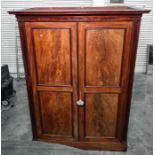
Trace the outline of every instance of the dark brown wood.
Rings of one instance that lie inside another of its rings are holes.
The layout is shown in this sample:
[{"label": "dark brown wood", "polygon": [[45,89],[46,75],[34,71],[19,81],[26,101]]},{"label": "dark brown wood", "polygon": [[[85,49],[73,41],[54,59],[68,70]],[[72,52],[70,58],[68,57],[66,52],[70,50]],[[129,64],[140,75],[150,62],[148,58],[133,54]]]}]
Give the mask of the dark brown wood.
[{"label": "dark brown wood", "polygon": [[29,106],[31,118],[31,123],[33,136],[33,140],[37,140],[37,136],[38,138],[36,129],[37,127],[35,117],[33,96],[32,89],[32,84],[30,76],[30,72],[28,60],[27,49],[26,42],[25,27],[25,23],[23,22],[18,22],[19,29],[20,35],[21,44],[22,52],[24,67],[25,72],[25,76],[27,87],[28,96]]},{"label": "dark brown wood", "polygon": [[[117,100],[115,99],[116,105],[115,109],[118,109],[116,115],[111,111],[111,116],[115,121],[111,126],[111,127],[116,124],[122,119],[120,114],[124,113],[124,105],[126,101],[125,97],[127,90],[126,84],[129,79],[128,73],[129,69],[129,61],[130,61],[129,57],[131,50],[131,44],[133,23],[131,22],[81,22],[79,25],[79,41],[80,39],[79,48],[79,57],[80,59],[79,68],[80,76],[79,74],[80,82],[80,94],[86,105],[84,107],[80,108],[79,121],[80,135],[80,139],[87,141],[94,140],[94,142],[96,138],[86,138],[85,135],[87,135],[86,130],[87,126],[86,125],[88,120],[86,120],[87,106],[88,105],[87,100],[84,96],[93,96],[89,92],[96,94],[98,97],[98,92],[102,95],[108,95],[105,102],[109,102],[107,101],[111,99],[111,95],[107,93],[113,93],[114,96],[117,95]],[[123,139],[122,135],[119,135],[119,130],[122,130],[122,125],[119,127],[115,127],[113,134],[113,138],[121,140]],[[98,125],[96,124],[97,129],[101,131],[104,124],[104,118],[109,121],[110,119],[104,117],[100,117],[103,119],[98,120]],[[101,107],[98,98],[96,96],[96,104],[100,105],[99,110]],[[96,132],[92,130],[95,129],[93,123],[91,128],[89,124],[89,128],[93,131],[90,132]],[[123,92],[115,91],[119,89],[123,89]],[[104,137],[101,137],[100,141],[104,141]],[[107,135],[105,135],[105,139],[109,135],[107,130]],[[98,142],[99,140],[98,136],[97,138]],[[111,139],[109,137],[109,142]],[[94,114],[95,112],[91,113]],[[91,109],[88,110],[91,111]]]},{"label": "dark brown wood", "polygon": [[72,104],[72,94],[67,92],[47,92],[43,91],[39,93],[41,105],[40,106],[41,110],[42,126],[43,134],[57,137],[61,137],[61,139],[68,137],[69,138],[73,138],[74,136],[73,128],[74,130],[73,121],[73,113],[72,109],[73,105]]},{"label": "dark brown wood", "polygon": [[132,51],[136,51],[135,52],[131,52],[130,60],[131,58],[130,66],[129,75],[130,79],[128,81],[128,85],[127,100],[126,114],[125,129],[123,135],[124,133],[123,138],[124,136],[124,141],[127,141],[127,135],[128,127],[129,117],[131,102],[132,94],[132,90],[134,78],[134,73],[136,61],[136,53],[138,45],[139,34],[140,26],[140,22],[138,21],[136,22],[134,22],[134,28],[132,38],[133,36],[132,41]]},{"label": "dark brown wood", "polygon": [[85,109],[84,128],[84,137],[86,140],[93,141],[102,141],[103,138],[115,138],[115,134],[117,118],[118,104],[118,94],[101,94],[93,93],[91,94],[85,94]]},{"label": "dark brown wood", "polygon": [[[120,83],[120,78],[121,66],[123,49],[125,32],[125,29],[117,27],[110,27],[110,25],[106,25],[102,23],[89,23],[88,27],[85,27],[85,44],[85,48],[83,52],[85,52],[85,81],[84,81],[86,86],[96,86],[119,87]],[[116,23],[110,23],[113,25]]]},{"label": "dark brown wood", "polygon": [[125,6],[108,6],[106,7],[62,7],[51,7],[53,8],[46,7],[30,8],[30,9],[14,11],[9,11],[10,14],[23,15],[48,15],[52,14],[53,15],[82,15],[89,15],[87,14],[94,15],[92,14],[99,15],[105,15],[109,14],[112,15],[112,14],[116,15],[121,14],[125,15],[130,14],[136,14],[136,15],[149,12],[149,10],[144,10],[138,9],[140,10],[131,7]]},{"label": "dark brown wood", "polygon": [[[85,149],[90,149],[124,151],[127,149],[126,140],[127,142],[127,131],[129,116],[134,70],[140,23],[142,13],[146,13],[150,10],[139,10],[127,7],[83,7],[79,8],[34,8],[18,11],[10,11],[9,14],[16,14],[19,24],[20,33],[23,56],[27,85],[33,134],[34,140],[38,140],[69,145],[75,147]],[[84,106],[78,106],[76,102],[80,99],[84,101]]]},{"label": "dark brown wood", "polygon": [[[74,104],[77,100],[77,73],[76,46],[76,23],[45,23],[41,22],[37,23],[26,22],[25,24],[27,40],[27,50],[30,68],[33,91],[34,91],[33,96],[35,104],[36,117],[37,127],[37,131],[40,137],[48,134],[52,137],[59,139],[68,139],[68,134],[70,134],[70,137],[77,139],[78,134],[77,131],[77,106]],[[62,119],[65,119],[65,111],[59,112],[63,115],[58,116],[60,117],[55,116],[60,109],[64,109],[68,115],[66,115],[66,119],[63,123]],[[52,125],[54,120],[60,123],[55,123],[55,126]],[[50,108],[48,113],[48,108],[53,107],[54,110],[50,110]],[[49,114],[54,112],[55,110],[55,115]],[[61,101],[63,99],[64,103]],[[66,123],[67,120],[69,124]],[[66,137],[64,136],[66,132]],[[64,130],[64,133],[61,131]],[[60,132],[58,129],[60,128]]]}]

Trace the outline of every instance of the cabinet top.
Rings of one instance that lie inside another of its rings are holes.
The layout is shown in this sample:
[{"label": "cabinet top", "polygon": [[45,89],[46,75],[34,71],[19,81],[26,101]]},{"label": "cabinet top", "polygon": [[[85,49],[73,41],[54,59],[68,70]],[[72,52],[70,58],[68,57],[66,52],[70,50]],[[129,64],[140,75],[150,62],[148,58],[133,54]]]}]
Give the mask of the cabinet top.
[{"label": "cabinet top", "polygon": [[10,14],[23,15],[130,15],[130,14],[134,15],[146,13],[150,12],[150,10],[140,9],[135,8],[126,6],[107,6],[103,7],[37,7],[23,10],[11,11],[7,12]]}]

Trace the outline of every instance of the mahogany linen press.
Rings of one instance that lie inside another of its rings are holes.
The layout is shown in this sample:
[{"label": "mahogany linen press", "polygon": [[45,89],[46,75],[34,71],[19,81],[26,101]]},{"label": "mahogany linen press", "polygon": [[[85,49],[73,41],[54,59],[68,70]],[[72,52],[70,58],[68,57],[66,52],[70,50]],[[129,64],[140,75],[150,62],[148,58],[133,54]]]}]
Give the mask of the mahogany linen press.
[{"label": "mahogany linen press", "polygon": [[141,17],[143,13],[148,13],[150,10],[139,10],[125,6],[118,7],[89,7],[49,8],[34,8],[17,11],[10,11],[9,14],[15,14],[18,20],[25,72],[29,102],[33,134],[33,139],[55,143],[63,144],[83,149],[123,151],[127,150],[127,132],[131,99],[135,63]]}]

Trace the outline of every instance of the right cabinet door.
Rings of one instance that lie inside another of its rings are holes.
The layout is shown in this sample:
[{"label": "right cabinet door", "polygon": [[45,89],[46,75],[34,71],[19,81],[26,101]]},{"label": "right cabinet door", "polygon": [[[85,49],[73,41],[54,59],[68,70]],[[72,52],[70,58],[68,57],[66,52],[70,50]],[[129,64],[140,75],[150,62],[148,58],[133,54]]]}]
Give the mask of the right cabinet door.
[{"label": "right cabinet door", "polygon": [[126,99],[129,69],[130,54],[132,35],[132,22],[80,22],[79,25],[79,84],[79,98],[84,101],[84,106],[79,106],[79,132],[80,140],[88,142],[120,141],[122,140],[123,134],[125,131],[126,109],[127,103]]}]

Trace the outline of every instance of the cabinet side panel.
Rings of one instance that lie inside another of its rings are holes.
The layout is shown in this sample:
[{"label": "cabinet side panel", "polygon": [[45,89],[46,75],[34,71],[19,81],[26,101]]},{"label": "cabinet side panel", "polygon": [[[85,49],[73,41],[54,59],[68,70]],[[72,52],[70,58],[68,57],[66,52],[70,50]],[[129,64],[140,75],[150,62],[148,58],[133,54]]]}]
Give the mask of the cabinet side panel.
[{"label": "cabinet side panel", "polygon": [[129,118],[131,105],[132,93],[133,84],[134,78],[134,74],[136,61],[136,57],[138,45],[139,33],[140,29],[140,25],[141,19],[138,20],[140,21],[136,21],[132,23],[134,24],[132,31],[132,37],[131,52],[130,63],[129,78],[130,76],[128,83],[128,88],[127,101],[126,114],[125,129],[123,134],[124,140],[125,141],[127,141],[127,136],[128,128]]},{"label": "cabinet side panel", "polygon": [[31,120],[32,131],[33,135],[33,139],[37,139],[37,135],[41,134],[40,133],[40,129],[38,132],[37,129],[37,123],[35,117],[34,102],[33,97],[33,93],[32,82],[30,76],[31,73],[30,68],[28,53],[27,42],[27,37],[26,33],[25,22],[18,22],[20,37],[21,46],[22,50],[22,55],[24,64],[24,68],[26,81],[27,87],[28,99],[30,112]]}]

